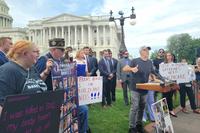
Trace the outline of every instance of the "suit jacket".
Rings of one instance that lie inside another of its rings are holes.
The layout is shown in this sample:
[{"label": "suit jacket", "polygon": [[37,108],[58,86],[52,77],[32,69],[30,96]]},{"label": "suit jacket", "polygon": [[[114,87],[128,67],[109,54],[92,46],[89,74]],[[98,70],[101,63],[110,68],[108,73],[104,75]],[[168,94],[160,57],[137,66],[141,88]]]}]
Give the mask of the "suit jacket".
[{"label": "suit jacket", "polygon": [[117,68],[118,60],[114,58],[112,58],[112,69],[113,67],[112,73],[114,74],[114,78],[116,78]]},{"label": "suit jacket", "polygon": [[107,68],[106,63],[104,58],[100,59],[100,60],[98,64],[98,67],[100,72],[100,76],[103,76],[103,82],[107,82],[109,79],[108,78],[109,76],[112,72],[109,73],[108,69]]},{"label": "suit jacket", "polygon": [[97,76],[96,71],[97,73],[98,67],[97,59],[94,57],[88,56],[87,58],[89,59],[86,61],[90,61],[88,63],[88,70],[90,74],[91,72],[91,76]]},{"label": "suit jacket", "polygon": [[123,72],[122,69],[124,66],[129,65],[130,67],[131,63],[131,60],[128,58],[123,58],[119,60],[117,66],[117,76],[118,80],[122,80],[123,83],[125,81],[131,79],[132,75],[131,72]]},{"label": "suit jacket", "polygon": [[1,51],[0,52],[0,66],[9,61],[5,54]]}]

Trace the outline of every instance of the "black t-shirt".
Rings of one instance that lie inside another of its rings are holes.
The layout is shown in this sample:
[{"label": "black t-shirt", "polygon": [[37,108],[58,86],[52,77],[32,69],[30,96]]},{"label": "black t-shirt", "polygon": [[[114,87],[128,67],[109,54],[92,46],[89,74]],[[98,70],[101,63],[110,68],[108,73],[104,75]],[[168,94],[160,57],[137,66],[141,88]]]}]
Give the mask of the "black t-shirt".
[{"label": "black t-shirt", "polygon": [[134,73],[131,73],[134,75],[132,76],[133,80],[132,90],[137,91],[141,93],[145,94],[149,91],[145,90],[137,89],[136,86],[137,83],[147,83],[149,78],[149,74],[152,73],[156,74],[155,73],[155,72],[153,68],[153,64],[152,64],[151,60],[149,60],[145,61],[140,58],[135,58],[137,59],[133,59],[131,63],[131,67],[136,67],[138,64],[138,72]]},{"label": "black t-shirt", "polygon": [[156,70],[156,72],[159,72],[159,64],[165,61],[163,60],[165,59],[159,58],[157,58],[153,60],[153,65],[155,66]]},{"label": "black t-shirt", "polygon": [[0,103],[2,104],[6,96],[11,95],[23,93],[35,93],[42,92],[47,90],[46,84],[41,80],[39,74],[35,68],[33,67],[28,70],[25,70],[25,69],[14,62],[11,61],[5,64],[0,67]]}]

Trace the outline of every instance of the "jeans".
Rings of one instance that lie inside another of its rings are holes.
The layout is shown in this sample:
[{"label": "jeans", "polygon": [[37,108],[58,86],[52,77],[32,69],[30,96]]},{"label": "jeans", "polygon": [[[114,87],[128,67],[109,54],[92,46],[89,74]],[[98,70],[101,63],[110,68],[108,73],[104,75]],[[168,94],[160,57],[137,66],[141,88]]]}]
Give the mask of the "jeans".
[{"label": "jeans", "polygon": [[128,87],[130,90],[130,85],[131,85],[129,80],[127,80],[121,83],[121,84],[123,91],[123,95],[125,104],[128,105],[129,104],[128,95]]},{"label": "jeans", "polygon": [[154,92],[156,91],[153,91],[149,90],[146,98],[146,105],[145,110],[143,116],[143,117],[146,121],[148,119],[147,116],[146,110],[147,111],[148,111],[151,122],[152,121],[156,120],[154,118],[154,117],[151,107],[151,106],[154,102]]},{"label": "jeans", "polygon": [[79,127],[79,133],[86,133],[86,132],[88,128],[88,107],[85,105],[81,105],[83,106],[79,106],[79,114],[78,112],[79,118],[79,125],[78,123]]},{"label": "jeans", "polygon": [[142,125],[142,121],[143,115],[144,110],[146,101],[146,94],[143,94],[136,91],[132,91],[131,89],[131,106],[129,116],[129,128],[136,128],[136,125]]}]

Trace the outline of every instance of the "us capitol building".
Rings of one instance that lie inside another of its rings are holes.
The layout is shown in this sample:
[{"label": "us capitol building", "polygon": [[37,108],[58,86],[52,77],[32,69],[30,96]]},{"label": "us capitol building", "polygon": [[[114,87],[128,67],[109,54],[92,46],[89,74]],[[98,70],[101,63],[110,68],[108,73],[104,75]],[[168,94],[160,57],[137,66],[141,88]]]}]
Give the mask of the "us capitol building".
[{"label": "us capitol building", "polygon": [[20,28],[12,27],[13,20],[9,13],[9,8],[7,4],[6,4],[4,0],[0,0],[0,37],[4,36],[8,36],[12,38],[13,42],[22,39],[26,39],[31,41],[35,43],[39,46],[42,54],[48,51],[48,40],[54,38],[65,38],[65,46],[71,46],[75,51],[85,46],[91,47],[96,53],[97,58],[101,57],[100,56],[100,52],[104,49],[111,49],[113,53],[113,57],[117,58],[117,53],[118,55],[121,39],[121,31],[117,25],[113,26],[109,26],[109,16],[77,16],[65,13],[52,17],[40,19],[40,20],[29,21],[26,28]]}]

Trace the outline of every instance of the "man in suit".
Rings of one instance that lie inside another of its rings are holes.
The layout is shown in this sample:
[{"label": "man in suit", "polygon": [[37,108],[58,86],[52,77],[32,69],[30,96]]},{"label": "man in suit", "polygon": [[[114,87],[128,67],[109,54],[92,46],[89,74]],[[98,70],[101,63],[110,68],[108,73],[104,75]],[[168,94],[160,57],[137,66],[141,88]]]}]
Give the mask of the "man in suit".
[{"label": "man in suit", "polygon": [[109,54],[107,50],[105,50],[103,51],[103,55],[102,59],[100,59],[98,67],[100,72],[100,76],[104,77],[103,78],[103,92],[102,101],[102,105],[104,108],[106,104],[109,106],[111,106],[111,83],[113,76],[114,76],[112,72],[112,68],[111,68],[112,66],[109,60]]},{"label": "man in suit", "polygon": [[122,56],[122,60],[121,58],[118,62],[117,69],[117,77],[119,81],[121,84],[123,90],[123,94],[125,105],[129,105],[128,94],[128,87],[130,90],[131,80],[131,76],[132,76],[131,72],[126,72],[122,71],[123,67],[127,65],[131,66],[129,65],[131,65],[131,60],[129,59],[129,55],[128,51],[123,51]]},{"label": "man in suit", "polygon": [[118,60],[112,57],[112,52],[109,48],[108,50],[109,54],[109,57],[111,61],[112,67],[112,71],[113,77],[111,81],[111,98],[114,103],[116,100],[116,93],[115,95],[116,91],[116,78],[117,80],[116,76],[117,68]]},{"label": "man in suit", "polygon": [[96,66],[94,57],[91,57],[89,54],[90,50],[89,52],[90,48],[86,46],[86,47],[83,48],[85,56],[86,62],[87,62],[88,72],[88,76],[97,76],[96,72],[98,68],[98,66]]},{"label": "man in suit", "polygon": [[[96,68],[96,72],[98,70],[98,61],[96,57],[96,52],[94,51],[92,51],[91,47],[89,50],[89,55],[92,59],[92,61],[94,64],[95,69]],[[95,71],[94,76],[97,76],[97,74]],[[93,76],[93,75],[92,74],[92,76]]]},{"label": "man in suit", "polygon": [[12,45],[12,41],[10,37],[1,37],[0,40],[0,66],[9,61],[7,57],[6,56],[7,52],[8,52]]}]

